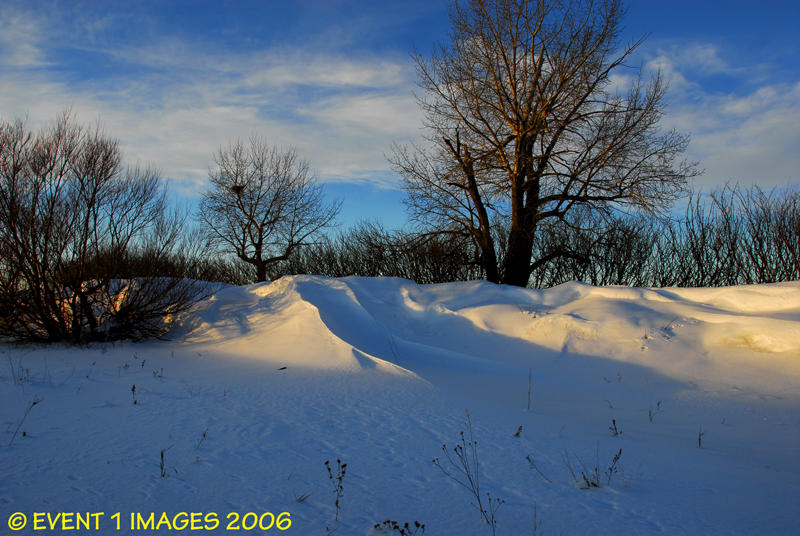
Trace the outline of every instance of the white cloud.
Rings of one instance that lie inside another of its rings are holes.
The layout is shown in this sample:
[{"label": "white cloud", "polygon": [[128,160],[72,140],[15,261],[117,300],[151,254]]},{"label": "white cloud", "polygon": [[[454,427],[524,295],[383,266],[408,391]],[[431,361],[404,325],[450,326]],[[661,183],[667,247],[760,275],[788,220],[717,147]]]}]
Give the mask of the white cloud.
[{"label": "white cloud", "polygon": [[720,51],[716,45],[705,43],[690,43],[690,44],[678,47],[673,47],[671,54],[679,65],[703,71],[709,74],[732,73],[741,71],[732,67],[724,60],[720,56]]},{"label": "white cloud", "polygon": [[305,110],[304,113],[331,127],[340,128],[371,135],[378,133],[389,134],[406,134],[413,133],[422,125],[422,114],[415,99],[411,94],[389,95],[367,95],[355,95],[339,96],[319,102]]},{"label": "white cloud", "polygon": [[688,81],[685,75],[689,73],[700,73],[704,75],[726,74],[731,75],[741,75],[747,72],[745,68],[733,66],[721,57],[719,48],[713,44],[705,43],[680,43],[657,47],[655,54],[649,59],[646,66],[650,69],[660,68],[664,74],[675,75],[679,81]]},{"label": "white cloud", "polygon": [[[0,78],[0,109],[7,119],[26,115],[34,127],[54,119],[59,112],[69,107],[80,122],[100,122],[111,136],[118,137],[127,158],[133,162],[154,164],[168,177],[176,180],[176,188],[196,196],[205,183],[213,153],[230,139],[258,134],[282,146],[295,145],[302,156],[308,158],[321,177],[345,180],[384,179],[390,175],[384,155],[396,139],[407,139],[417,135],[419,114],[411,96],[412,71],[408,62],[377,57],[344,57],[307,49],[250,51],[239,53],[207,51],[188,41],[171,38],[160,39],[146,46],[110,45],[101,38],[109,22],[102,21],[89,28],[95,37],[81,42],[81,52],[99,55],[113,64],[137,67],[131,71],[115,71],[113,76],[68,83],[58,71],[31,67],[48,64],[48,48],[33,40],[2,38],[2,44],[11,48],[10,56],[22,69],[6,70]],[[24,13],[15,18],[19,28],[46,33],[46,22],[25,18]]]},{"label": "white cloud", "polygon": [[723,98],[720,104],[722,112],[726,115],[744,117],[751,116],[758,113],[768,112],[777,104],[781,104],[784,106],[791,104],[792,92],[791,90],[783,94],[775,87],[771,86],[759,87],[754,93],[742,97],[736,96],[727,96]]},{"label": "white cloud", "polygon": [[44,66],[48,64],[45,60],[41,48],[43,32],[42,22],[23,11],[10,4],[0,5],[0,66],[16,68],[23,67],[27,68]]},{"label": "white cloud", "polygon": [[698,123],[708,125],[694,135],[691,150],[700,160],[707,171],[701,183],[708,186],[726,181],[758,184],[768,187],[800,181],[800,82],[792,86],[775,86],[763,87],[744,97],[709,98],[702,105],[685,108],[682,112],[695,118]]},{"label": "white cloud", "polygon": [[[669,97],[671,104],[663,121],[664,126],[691,134],[691,142],[687,154],[688,159],[698,160],[705,173],[695,181],[696,186],[707,189],[720,185],[726,181],[770,187],[800,181],[800,109],[800,82],[788,83],[764,83],[762,74],[756,65],[750,70],[725,64],[718,56],[716,48],[691,45],[684,49],[671,47],[672,56],[662,51],[647,64],[648,68],[659,66],[671,82]],[[699,66],[732,76],[738,91],[721,92],[719,86],[714,92],[702,85],[691,73]]]},{"label": "white cloud", "polygon": [[354,61],[346,59],[315,56],[305,50],[292,53],[291,60],[282,54],[278,57],[267,60],[260,70],[246,73],[243,81],[246,85],[267,86],[281,86],[289,84],[330,87],[349,87],[382,88],[393,87],[406,81],[405,70],[401,65],[389,61],[371,60]]},{"label": "white cloud", "polygon": [[[662,126],[690,134],[691,140],[686,156],[690,160],[696,160],[705,172],[695,180],[695,186],[706,190],[717,187],[728,181],[770,187],[800,182],[800,87],[800,81],[777,81],[768,64],[736,65],[734,53],[727,53],[715,45],[706,43],[661,43],[653,50],[645,52],[644,71],[651,74],[658,70],[669,84],[667,113],[662,120]],[[614,87],[625,85],[625,76],[612,80]]]},{"label": "white cloud", "polygon": [[645,64],[644,70],[648,72],[660,72],[663,78],[668,84],[671,91],[684,92],[691,87],[691,83],[682,73],[674,59],[662,53],[652,58]]},{"label": "white cloud", "polygon": [[[81,52],[105,59],[113,66],[96,78],[69,82],[61,65],[55,70],[54,47],[60,46],[54,20],[35,18],[23,10],[0,5],[0,113],[9,118],[28,115],[32,127],[54,119],[59,112],[70,106],[80,121],[91,123],[100,120],[110,134],[119,138],[130,161],[155,164],[182,191],[196,196],[204,185],[213,153],[230,139],[258,134],[282,146],[294,145],[325,179],[390,181],[392,176],[384,156],[393,142],[418,138],[423,119],[412,95],[414,75],[409,59],[373,56],[346,57],[303,46],[236,53],[204,49],[200,44],[177,38],[154,38],[147,46],[123,45],[105,38],[116,23],[105,19],[74,22],[89,36],[81,42]],[[660,69],[670,83],[671,106],[663,124],[693,134],[688,157],[699,160],[706,173],[697,184],[708,187],[728,180],[757,181],[767,185],[797,181],[800,167],[800,83],[763,83],[763,67],[732,65],[717,47],[709,44],[667,44],[654,51],[645,63],[645,71]],[[702,76],[716,73],[737,79],[748,89],[732,93],[710,92],[702,83]],[[625,88],[631,80],[631,72],[616,72],[610,87]]]}]

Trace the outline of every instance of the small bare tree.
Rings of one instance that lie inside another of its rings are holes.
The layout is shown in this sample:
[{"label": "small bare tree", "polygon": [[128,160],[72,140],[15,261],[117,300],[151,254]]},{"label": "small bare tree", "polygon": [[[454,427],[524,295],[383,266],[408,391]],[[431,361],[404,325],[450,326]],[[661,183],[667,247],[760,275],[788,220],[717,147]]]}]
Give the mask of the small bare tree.
[{"label": "small bare tree", "polygon": [[[618,73],[640,42],[622,46],[619,38],[624,10],[619,0],[454,0],[451,7],[451,31],[448,42],[438,47],[430,58],[415,54],[419,85],[424,92],[419,100],[429,131],[430,149],[397,147],[391,162],[404,179],[412,215],[424,227],[439,233],[457,233],[470,237],[481,252],[481,262],[489,281],[525,286],[536,268],[559,257],[582,255],[560,244],[532,259],[537,233],[550,224],[567,225],[569,212],[581,208],[612,216],[615,211],[629,209],[656,211],[666,208],[684,190],[687,178],[696,173],[695,166],[680,159],[689,139],[678,132],[658,130],[664,107],[665,84],[660,75],[644,81],[640,72]],[[497,222],[503,226],[502,243],[498,243]]]},{"label": "small bare tree", "polygon": [[211,188],[203,195],[199,215],[200,222],[211,239],[241,260],[254,266],[256,282],[266,281],[268,266],[287,259],[294,251],[309,243],[314,234],[332,224],[340,209],[341,202],[326,203],[323,198],[323,190],[310,170],[308,162],[299,158],[294,149],[282,150],[257,137],[252,137],[247,144],[239,139],[221,150],[213,157],[217,168],[209,173]]}]

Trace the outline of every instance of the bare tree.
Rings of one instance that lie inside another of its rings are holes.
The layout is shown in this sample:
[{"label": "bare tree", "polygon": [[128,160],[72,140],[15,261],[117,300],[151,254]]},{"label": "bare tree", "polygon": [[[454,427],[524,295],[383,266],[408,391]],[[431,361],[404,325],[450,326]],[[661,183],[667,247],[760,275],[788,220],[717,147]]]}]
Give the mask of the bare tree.
[{"label": "bare tree", "polygon": [[19,339],[74,342],[155,336],[164,333],[175,316],[189,307],[202,292],[200,286],[184,279],[177,263],[172,261],[173,272],[155,271],[175,252],[182,218],[167,211],[164,189],[156,172],[148,169],[125,169],[117,142],[105,136],[99,129],[89,130],[75,124],[66,112],[49,127],[37,134],[28,131],[22,121],[0,124],[0,269],[0,331]]},{"label": "bare tree", "polygon": [[211,187],[202,198],[199,218],[209,236],[225,249],[255,268],[255,281],[267,280],[267,270],[270,265],[287,259],[296,250],[309,243],[314,234],[332,224],[340,209],[341,203],[324,203],[322,189],[311,172],[307,161],[300,159],[294,149],[282,150],[267,143],[262,138],[252,137],[247,144],[239,140],[220,150],[215,156],[216,169],[210,172]]},{"label": "bare tree", "polygon": [[[397,147],[391,162],[404,179],[413,218],[432,231],[469,236],[481,251],[481,261],[489,281],[526,286],[534,269],[557,258],[581,256],[557,243],[538,258],[531,257],[537,232],[548,220],[566,225],[568,212],[579,207],[609,215],[619,209],[663,210],[684,190],[687,178],[696,173],[695,165],[679,159],[689,139],[676,131],[661,132],[658,128],[664,105],[665,84],[659,73],[646,81],[637,69],[615,76],[641,41],[619,46],[623,9],[619,0],[465,0],[451,4],[451,38],[428,58],[415,54],[419,85],[425,91],[418,101],[425,113],[430,145],[428,149]],[[502,247],[496,241],[498,220],[506,225]]]}]

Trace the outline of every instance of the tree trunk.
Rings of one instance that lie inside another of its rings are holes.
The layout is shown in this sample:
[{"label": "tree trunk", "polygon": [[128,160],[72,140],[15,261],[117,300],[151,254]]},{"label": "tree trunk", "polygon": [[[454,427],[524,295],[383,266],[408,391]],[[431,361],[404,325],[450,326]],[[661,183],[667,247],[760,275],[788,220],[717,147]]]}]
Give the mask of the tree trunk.
[{"label": "tree trunk", "polygon": [[504,274],[502,283],[517,286],[523,287],[527,286],[530,275],[531,258],[533,243],[530,233],[527,232],[519,226],[512,226],[509,235],[507,250],[505,258]]},{"label": "tree trunk", "polygon": [[267,264],[262,261],[256,261],[255,263],[257,275],[256,273],[256,282],[258,283],[265,282],[267,279],[266,271],[267,273]]},{"label": "tree trunk", "polygon": [[497,259],[492,240],[488,245],[481,244],[481,265],[485,272],[485,276],[486,280],[492,283],[500,283]]},{"label": "tree trunk", "polygon": [[524,188],[526,177],[531,174],[530,165],[528,157],[532,146],[531,139],[525,138],[518,141],[516,146],[519,153],[516,158],[517,162],[514,174],[511,178],[512,187],[511,192],[511,222],[504,264],[504,270],[503,283],[516,286],[527,287],[531,271],[531,258],[533,246],[533,220],[532,216],[539,193],[538,188],[538,181],[534,181],[532,187]]}]

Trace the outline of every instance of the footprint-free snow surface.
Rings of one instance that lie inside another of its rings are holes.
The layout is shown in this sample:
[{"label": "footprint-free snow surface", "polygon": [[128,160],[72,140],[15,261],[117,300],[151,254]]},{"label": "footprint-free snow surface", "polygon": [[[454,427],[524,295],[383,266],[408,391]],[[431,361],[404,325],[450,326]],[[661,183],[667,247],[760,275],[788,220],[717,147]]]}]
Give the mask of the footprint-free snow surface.
[{"label": "footprint-free snow surface", "polygon": [[[424,535],[629,534],[796,534],[800,525],[800,283],[709,289],[647,289],[567,284],[541,291],[474,282],[421,286],[405,280],[295,276],[268,284],[224,288],[205,300],[166,341],[68,347],[0,346],[0,534],[25,514],[25,527],[13,534],[175,534],[179,533],[230,534],[230,521],[252,534],[349,535],[402,534],[378,523],[393,521],[425,524]],[[443,472],[464,479],[442,450],[456,460],[462,430],[470,441],[467,411],[478,458],[471,466],[485,509],[497,506],[494,529],[482,519],[473,492]],[[290,528],[270,526],[265,512],[289,512]],[[97,513],[89,530],[67,531],[81,516]],[[181,520],[200,512],[195,531]],[[348,465],[340,480],[336,460]]]}]

